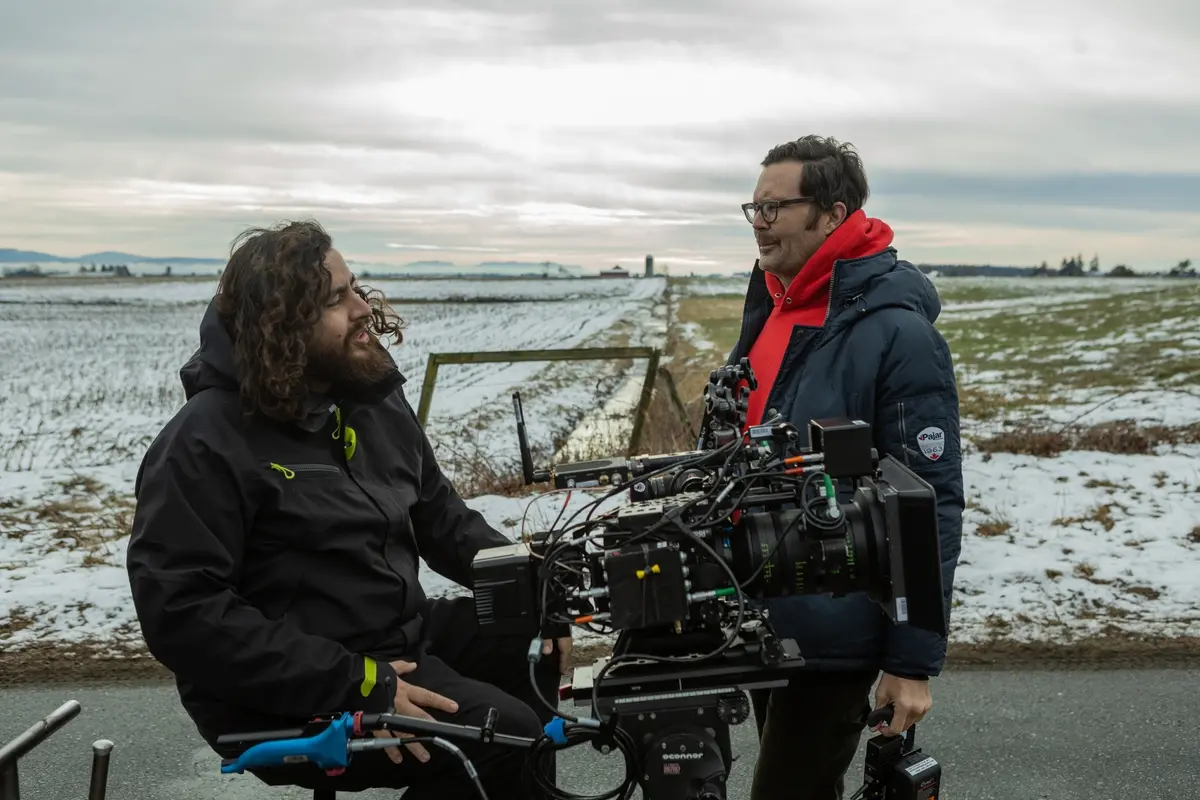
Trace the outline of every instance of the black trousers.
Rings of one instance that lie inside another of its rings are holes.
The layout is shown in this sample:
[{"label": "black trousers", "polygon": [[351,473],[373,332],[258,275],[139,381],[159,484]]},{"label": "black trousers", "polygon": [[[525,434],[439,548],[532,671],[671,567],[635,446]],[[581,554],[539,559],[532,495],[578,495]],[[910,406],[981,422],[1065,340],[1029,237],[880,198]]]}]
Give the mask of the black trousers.
[{"label": "black trousers", "polygon": [[[404,681],[430,690],[457,702],[459,710],[454,714],[425,709],[436,720],[475,726],[482,725],[490,708],[498,709],[497,732],[537,739],[553,713],[535,697],[526,659],[530,637],[479,635],[471,597],[433,600],[425,610],[424,652],[407,660],[415,661],[418,668],[400,677]],[[344,773],[332,777],[306,764],[254,771],[263,783],[355,793],[374,788],[405,788],[404,800],[456,800],[480,797],[460,758],[433,743],[424,743],[431,759],[423,764],[406,749],[401,749],[402,763],[396,764],[381,750],[355,753]],[[523,784],[527,751],[509,746],[452,740],[474,764],[490,800],[537,798],[536,792]],[[554,653],[542,657],[535,672],[542,696],[556,708],[559,679],[557,647]]]},{"label": "black trousers", "polygon": [[766,690],[751,690],[751,697],[759,733],[759,750],[750,797],[755,800],[841,800],[845,795],[845,775],[854,758],[872,706],[870,693],[878,672],[812,672],[793,677],[787,686]]}]

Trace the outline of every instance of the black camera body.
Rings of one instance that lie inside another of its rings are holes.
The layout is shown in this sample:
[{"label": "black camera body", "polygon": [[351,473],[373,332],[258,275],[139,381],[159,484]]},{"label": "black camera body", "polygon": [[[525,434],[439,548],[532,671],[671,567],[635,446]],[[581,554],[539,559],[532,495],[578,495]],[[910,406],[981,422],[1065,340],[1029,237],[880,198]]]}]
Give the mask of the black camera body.
[{"label": "black camera body", "polygon": [[763,600],[794,595],[866,593],[895,622],[947,635],[935,497],[932,487],[894,457],[878,458],[869,424],[845,418],[810,420],[806,445],[790,423],[744,426],[748,395],[755,382],[747,360],[712,371],[706,393],[706,416],[696,451],[602,459],[534,471],[526,440],[519,396],[514,398],[525,483],[548,482],[558,489],[599,491],[602,500],[626,492],[628,500],[615,509],[566,522],[511,545],[480,551],[473,563],[473,592],[481,633],[522,633],[534,638],[562,635],[571,624],[618,635],[612,655],[575,672],[568,697],[590,700],[593,713],[634,735],[649,760],[639,781],[654,798],[721,798],[730,763],[728,728],[750,714],[744,691],[783,685],[805,662],[794,641],[775,636]]}]

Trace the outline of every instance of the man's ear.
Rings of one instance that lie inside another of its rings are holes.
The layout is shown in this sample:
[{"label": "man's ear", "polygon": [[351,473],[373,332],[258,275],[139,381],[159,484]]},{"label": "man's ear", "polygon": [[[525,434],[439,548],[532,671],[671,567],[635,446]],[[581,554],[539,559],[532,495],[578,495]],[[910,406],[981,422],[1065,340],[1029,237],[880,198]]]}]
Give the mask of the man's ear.
[{"label": "man's ear", "polygon": [[834,203],[829,215],[828,229],[826,235],[830,234],[839,226],[843,223],[848,216],[847,209],[844,203],[839,201]]}]

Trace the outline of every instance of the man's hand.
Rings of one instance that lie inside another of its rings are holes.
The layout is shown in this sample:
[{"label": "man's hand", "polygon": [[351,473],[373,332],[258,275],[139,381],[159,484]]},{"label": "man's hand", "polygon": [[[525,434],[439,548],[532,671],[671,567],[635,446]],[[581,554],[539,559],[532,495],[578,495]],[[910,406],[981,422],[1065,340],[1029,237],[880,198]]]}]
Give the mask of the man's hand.
[{"label": "man's hand", "polygon": [[933,705],[928,680],[916,680],[902,678],[885,673],[882,677],[876,690],[875,708],[881,708],[891,703],[894,710],[891,724],[881,723],[877,729],[891,736],[898,736],[924,717]]},{"label": "man's hand", "polygon": [[[394,703],[395,714],[431,719],[434,718],[420,707],[439,709],[452,714],[458,711],[457,703],[426,689],[412,685],[400,679],[401,675],[409,673],[418,666],[412,662],[400,660],[389,663],[397,675]],[[418,742],[405,747],[422,762],[427,762],[430,757],[428,751]],[[411,738],[413,734],[389,731],[373,731],[374,735],[379,738],[395,737],[400,738]],[[400,747],[389,747],[384,750],[393,762],[399,764],[402,760]]]},{"label": "man's hand", "polygon": [[568,668],[569,657],[572,649],[572,637],[565,637],[555,640],[551,639],[546,639],[543,641],[542,654],[547,655],[551,654],[556,640],[559,649],[559,671],[560,675],[565,675]]}]

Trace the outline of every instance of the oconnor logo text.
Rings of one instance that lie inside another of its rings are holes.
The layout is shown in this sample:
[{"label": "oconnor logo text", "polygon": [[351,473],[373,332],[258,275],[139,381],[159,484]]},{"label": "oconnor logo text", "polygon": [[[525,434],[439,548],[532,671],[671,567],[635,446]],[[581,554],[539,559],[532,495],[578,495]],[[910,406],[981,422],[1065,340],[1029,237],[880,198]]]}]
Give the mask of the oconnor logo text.
[{"label": "oconnor logo text", "polygon": [[695,752],[693,753],[664,753],[662,757],[664,761],[687,760],[695,760],[704,758],[704,754],[699,752]]}]

